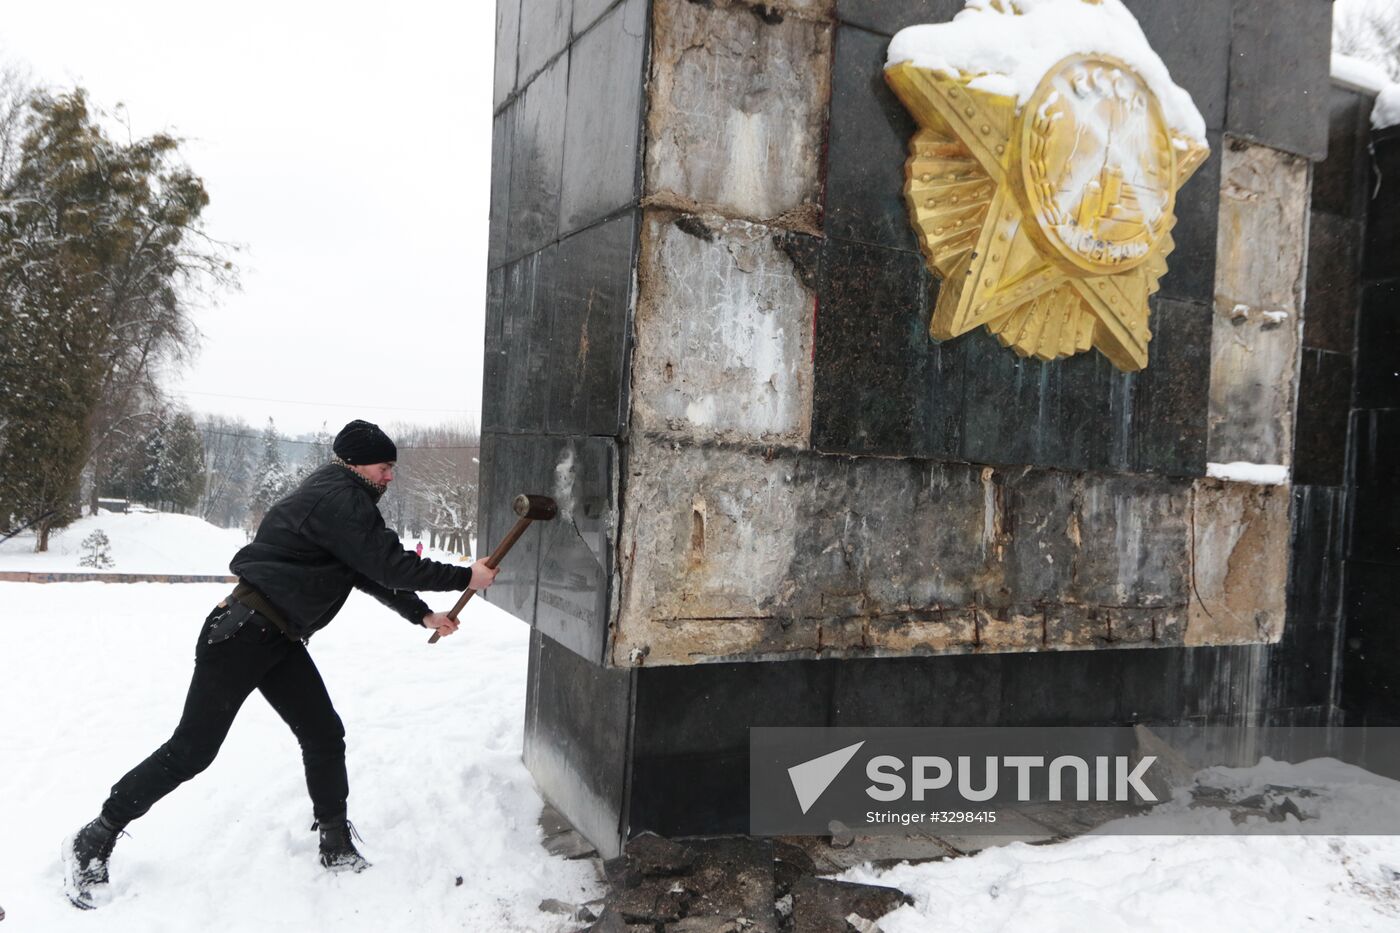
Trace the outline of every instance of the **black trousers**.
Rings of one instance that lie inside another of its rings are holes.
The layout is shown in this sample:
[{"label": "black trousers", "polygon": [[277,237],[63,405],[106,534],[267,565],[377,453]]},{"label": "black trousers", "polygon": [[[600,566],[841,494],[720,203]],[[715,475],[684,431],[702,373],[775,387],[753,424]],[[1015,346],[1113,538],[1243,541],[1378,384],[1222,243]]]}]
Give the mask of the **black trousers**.
[{"label": "black trousers", "polygon": [[116,783],[101,812],[111,822],[121,826],[145,814],[161,798],[208,767],[215,758],[244,700],[256,688],[293,731],[300,745],[315,819],[323,822],[345,819],[348,793],[343,724],[333,706],[322,679],[303,643],[291,641],[262,617],[253,615],[229,636],[211,643],[210,636],[221,610],[216,608],[204,622],[196,649],[195,667],[181,718],[171,738]]}]

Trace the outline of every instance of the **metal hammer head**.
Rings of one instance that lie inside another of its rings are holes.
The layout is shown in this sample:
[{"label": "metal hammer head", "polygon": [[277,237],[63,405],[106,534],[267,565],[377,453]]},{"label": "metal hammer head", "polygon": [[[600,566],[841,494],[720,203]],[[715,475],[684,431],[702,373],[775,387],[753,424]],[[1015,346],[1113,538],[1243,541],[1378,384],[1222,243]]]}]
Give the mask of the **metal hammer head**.
[{"label": "metal hammer head", "polygon": [[558,507],[556,501],[548,496],[528,494],[520,494],[513,500],[513,510],[519,517],[539,521],[553,520],[558,515]]}]

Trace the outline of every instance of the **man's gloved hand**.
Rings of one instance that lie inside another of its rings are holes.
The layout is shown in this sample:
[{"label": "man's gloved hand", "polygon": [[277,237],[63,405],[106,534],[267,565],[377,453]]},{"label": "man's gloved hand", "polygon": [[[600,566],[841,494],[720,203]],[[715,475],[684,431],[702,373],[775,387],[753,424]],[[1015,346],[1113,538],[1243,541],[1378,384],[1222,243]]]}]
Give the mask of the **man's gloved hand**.
[{"label": "man's gloved hand", "polygon": [[444,637],[453,633],[459,628],[459,622],[450,618],[446,612],[435,612],[423,617],[422,624],[426,627],[435,630],[439,635]]},{"label": "man's gloved hand", "polygon": [[475,590],[480,591],[490,587],[496,576],[497,570],[488,566],[485,558],[473,563],[470,568],[472,574],[470,587]]}]

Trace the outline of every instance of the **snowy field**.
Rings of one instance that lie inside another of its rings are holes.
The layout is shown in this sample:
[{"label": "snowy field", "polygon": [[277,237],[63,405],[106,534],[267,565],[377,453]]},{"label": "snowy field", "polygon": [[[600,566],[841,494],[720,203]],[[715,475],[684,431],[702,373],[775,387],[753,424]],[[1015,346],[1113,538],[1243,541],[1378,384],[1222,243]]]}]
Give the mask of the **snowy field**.
[{"label": "snowy field", "polygon": [[0,571],[95,572],[92,568],[79,566],[84,550],[80,543],[92,532],[102,530],[109,540],[108,554],[115,564],[106,571],[116,573],[228,574],[228,561],[248,540],[243,530],[219,528],[195,516],[140,512],[125,514],[99,512],[51,534],[48,552],[34,553],[35,537],[31,530],[0,544]]},{"label": "snowy field", "polygon": [[[250,539],[241,529],[221,529],[195,516],[149,512],[117,513],[99,512],[51,534],[48,551],[35,554],[35,536],[31,530],[0,544],[0,571],[150,573],[207,575],[229,573],[228,564],[234,553]],[[96,530],[104,531],[110,542],[108,552],[114,564],[103,572],[79,565],[84,554],[83,539]],[[430,548],[424,540],[424,556],[449,563],[462,556]],[[405,546],[412,549],[419,539],[404,538]]]},{"label": "snowy field", "polygon": [[[192,666],[194,640],[207,611],[229,588],[220,584],[0,583],[0,904],[6,912],[0,933],[86,931],[109,933],[298,930],[391,931],[546,931],[575,928],[535,909],[546,896],[579,903],[601,894],[589,864],[550,857],[539,844],[540,800],[521,761],[528,631],[519,621],[479,599],[468,605],[460,632],[429,648],[426,634],[357,592],[333,624],[313,638],[310,646],[347,728],[351,815],[373,868],[360,875],[329,875],[320,868],[297,744],[260,696],[250,696],[214,766],[161,802],[118,843],[113,860],[112,902],[97,912],[78,912],[63,898],[58,854],[62,838],[95,815],[112,782],[167,738],[178,718]],[[449,607],[449,594],[426,594],[433,607]]]}]

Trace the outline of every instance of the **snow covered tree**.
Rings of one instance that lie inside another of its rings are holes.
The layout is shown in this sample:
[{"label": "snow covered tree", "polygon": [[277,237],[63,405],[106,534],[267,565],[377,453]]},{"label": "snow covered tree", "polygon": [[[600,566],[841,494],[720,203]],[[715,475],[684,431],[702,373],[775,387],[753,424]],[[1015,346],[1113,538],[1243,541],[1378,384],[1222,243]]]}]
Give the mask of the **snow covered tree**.
[{"label": "snow covered tree", "polygon": [[298,484],[319,467],[331,461],[334,436],[328,430],[324,422],[319,431],[303,435],[295,441],[305,445],[305,451],[292,477],[293,486]]},{"label": "snow covered tree", "polygon": [[269,418],[262,434],[262,455],[254,473],[248,519],[251,528],[260,523],[268,508],[288,493],[292,487],[292,478],[287,469],[281,453],[281,439],[276,430],[273,419]]},{"label": "snow covered tree", "polygon": [[156,464],[158,501],[182,512],[192,508],[198,501],[203,491],[205,465],[202,440],[193,418],[188,412],[179,412],[162,431],[162,446]]},{"label": "snow covered tree", "polygon": [[1371,62],[1384,69],[1392,81],[1400,81],[1400,8],[1391,3],[1381,3],[1365,0],[1345,0],[1334,5],[1333,44],[1334,51]]},{"label": "snow covered tree", "polygon": [[110,569],[115,565],[109,553],[110,541],[105,532],[100,529],[96,529],[82,540],[81,545],[84,553],[79,562],[79,566],[97,569]]},{"label": "snow covered tree", "polygon": [[[194,331],[185,311],[188,293],[229,283],[232,266],[203,235],[200,217],[209,200],[200,179],[177,162],[179,141],[165,134],[119,143],[107,137],[81,89],[65,94],[31,93],[12,126],[19,148],[0,156],[0,329],[0,418],[6,436],[0,444],[0,515],[15,524],[48,514],[38,525],[38,549],[46,550],[49,531],[76,518],[79,484],[85,465],[160,393],[154,377],[160,365],[181,358],[194,343]],[[6,114],[0,112],[0,149],[5,145]]]}]

